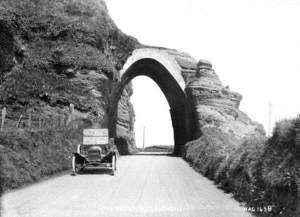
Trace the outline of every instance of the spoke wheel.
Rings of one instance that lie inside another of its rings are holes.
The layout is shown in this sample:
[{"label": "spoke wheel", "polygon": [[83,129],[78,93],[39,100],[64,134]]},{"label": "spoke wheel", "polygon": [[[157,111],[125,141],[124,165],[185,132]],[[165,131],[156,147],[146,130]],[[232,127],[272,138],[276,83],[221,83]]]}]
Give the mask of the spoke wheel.
[{"label": "spoke wheel", "polygon": [[72,161],[72,170],[75,175],[78,174],[78,168],[76,164],[76,160],[75,156],[73,156]]},{"label": "spoke wheel", "polygon": [[116,166],[116,157],[114,156],[113,155],[112,159],[111,172],[113,176],[115,174]]}]

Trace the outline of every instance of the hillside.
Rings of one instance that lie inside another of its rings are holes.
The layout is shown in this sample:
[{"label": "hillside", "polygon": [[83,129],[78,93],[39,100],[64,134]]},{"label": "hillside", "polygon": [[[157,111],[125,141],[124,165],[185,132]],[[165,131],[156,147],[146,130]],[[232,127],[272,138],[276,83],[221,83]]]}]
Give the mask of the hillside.
[{"label": "hillside", "polygon": [[300,167],[299,142],[300,130],[299,126],[300,120],[299,119],[285,120],[277,123],[272,136],[268,139],[263,137],[251,135],[246,138],[243,143],[233,142],[231,138],[217,129],[209,129],[205,131],[203,136],[198,139],[187,144],[187,158],[195,169],[212,179],[221,188],[228,192],[232,192],[235,198],[244,203],[249,211],[259,216],[268,217],[290,217],[299,216],[300,212],[299,192],[300,186]]},{"label": "hillside", "polygon": [[[7,113],[4,131],[0,133],[1,186],[2,190],[14,188],[69,169],[71,165],[71,156],[76,146],[81,140],[81,131],[83,127],[107,127],[107,120],[108,106],[111,91],[119,79],[119,71],[129,55],[136,48],[140,46],[137,40],[121,32],[109,16],[105,3],[101,0],[23,0],[1,0],[0,5],[0,108],[7,107]],[[120,101],[118,125],[116,144],[122,155],[136,150],[133,131],[134,113],[133,108],[129,100],[132,90],[130,84],[124,91]],[[75,107],[67,128],[66,124],[70,114],[69,106],[71,102]]]},{"label": "hillside", "polygon": [[[119,78],[118,72],[132,50],[139,46],[137,40],[122,33],[109,16],[105,3],[97,0],[64,0],[44,1],[27,0],[23,1],[13,0],[2,0],[0,6],[0,104],[7,107],[8,126],[14,126],[22,113],[24,120],[28,119],[29,110],[32,116],[47,120],[53,119],[54,116],[64,120],[68,118],[68,107],[71,102],[75,108],[74,118],[86,118],[101,127],[106,127],[107,123],[106,117],[111,90]],[[133,110],[129,100],[132,91],[129,85],[122,95],[120,110],[124,109],[128,114],[120,120],[130,133],[120,132],[130,147],[134,148],[134,143],[132,127],[134,116]]]},{"label": "hillside", "polygon": [[214,181],[221,188],[228,192],[232,192],[237,199],[245,203],[250,211],[260,216],[285,217],[290,217],[299,216],[300,203],[299,202],[300,177],[299,164],[299,138],[300,134],[299,127],[299,118],[291,120],[287,120],[277,123],[272,137],[267,139],[262,125],[251,120],[246,114],[239,110],[239,106],[242,99],[241,94],[231,91],[228,87],[224,87],[217,74],[212,68],[211,62],[203,61],[198,62],[198,75],[187,84],[187,92],[193,104],[194,109],[193,120],[195,122],[194,133],[198,135],[197,139],[186,144],[186,158],[196,170]]},{"label": "hillside", "polygon": [[[8,189],[15,188],[70,169],[72,153],[81,139],[82,128],[108,127],[109,107],[112,92],[120,80],[119,72],[128,57],[134,49],[142,47],[137,40],[121,32],[109,16],[105,3],[101,0],[1,0],[0,5],[0,108],[7,107],[7,117],[4,130],[0,134],[0,179],[1,185],[0,193]],[[235,198],[245,203],[249,210],[260,216],[291,217],[300,216],[300,170],[300,150],[299,146],[300,136],[300,119],[287,120],[277,123],[272,138],[267,138],[262,125],[254,121],[238,108],[243,96],[223,85],[210,62],[202,59],[198,62],[187,54],[170,49],[158,48],[165,51],[174,58],[185,83],[184,96],[187,100],[183,104],[189,108],[189,141],[183,149],[185,159],[200,173],[212,180],[221,188],[234,194]],[[134,111],[130,99],[132,88],[130,83],[122,93],[118,109],[116,146],[121,154],[128,154],[137,151],[134,139]],[[181,137],[183,131],[177,131],[176,135]],[[163,147],[152,147],[147,150],[158,149]],[[70,108],[70,104],[74,104],[74,111]],[[183,114],[174,112],[176,117]]]}]

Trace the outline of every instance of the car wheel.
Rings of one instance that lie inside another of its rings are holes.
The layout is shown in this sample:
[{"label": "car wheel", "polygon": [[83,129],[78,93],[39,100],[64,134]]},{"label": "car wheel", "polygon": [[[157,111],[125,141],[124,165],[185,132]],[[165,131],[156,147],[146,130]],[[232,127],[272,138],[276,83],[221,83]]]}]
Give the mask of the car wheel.
[{"label": "car wheel", "polygon": [[116,157],[114,156],[113,155],[112,159],[111,172],[113,176],[115,174],[116,166]]},{"label": "car wheel", "polygon": [[74,175],[78,174],[78,168],[76,164],[76,160],[75,156],[73,156],[72,161],[72,170]]}]

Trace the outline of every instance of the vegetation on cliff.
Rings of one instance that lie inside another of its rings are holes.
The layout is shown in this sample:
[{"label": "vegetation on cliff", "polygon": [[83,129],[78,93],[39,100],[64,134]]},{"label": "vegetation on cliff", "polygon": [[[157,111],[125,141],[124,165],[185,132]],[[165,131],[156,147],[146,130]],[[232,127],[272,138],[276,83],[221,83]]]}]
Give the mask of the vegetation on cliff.
[{"label": "vegetation on cliff", "polygon": [[0,194],[4,191],[22,186],[22,185],[35,182],[40,180],[43,178],[57,174],[70,169],[71,165],[72,153],[76,150],[76,146],[82,141],[81,133],[84,128],[93,126],[89,120],[82,119],[72,123],[68,128],[62,127],[45,130],[22,130],[7,132],[0,132],[0,163],[1,167],[0,174]]},{"label": "vegetation on cliff", "polygon": [[261,216],[277,216],[292,217],[300,215],[300,204],[299,200],[300,192],[300,145],[300,119],[285,120],[277,123],[274,129],[272,137],[268,139],[256,136],[249,136],[242,144],[234,143],[231,144],[224,140],[226,137],[216,130],[209,130],[209,134],[204,133],[205,137],[199,139],[188,144],[188,149],[187,158],[196,169],[215,181],[219,186],[229,192],[233,192],[236,198],[246,203],[249,210]]},{"label": "vegetation on cliff", "polygon": [[[0,83],[0,104],[7,107],[8,125],[14,125],[22,113],[24,119],[28,118],[28,111],[43,118],[48,118],[54,114],[62,116],[66,118],[68,114],[68,107],[70,103],[74,104],[76,116],[80,118],[87,118],[103,127],[107,126],[107,114],[110,94],[114,85],[119,80],[119,71],[129,55],[136,47],[140,46],[137,40],[124,34],[119,30],[110,17],[104,1],[92,0],[83,1],[79,0],[44,0],[40,1],[30,0],[19,1],[15,0],[3,0],[0,4]],[[131,123],[134,114],[130,104],[123,103],[129,105],[130,114],[126,121]],[[122,97],[120,101],[128,101],[130,97]],[[130,84],[127,93],[132,93]],[[127,140],[132,147],[132,141]]]},{"label": "vegetation on cliff", "polygon": [[93,0],[84,1],[74,0],[35,1],[31,0],[19,1],[15,0],[9,1],[3,0],[0,6],[0,30],[1,46],[0,57],[1,61],[0,88],[1,104],[7,106],[9,111],[13,110],[16,117],[29,107],[39,113],[44,113],[44,109],[57,113],[64,113],[64,108],[71,103],[75,104],[75,109],[98,121],[104,121],[109,94],[114,83],[119,77],[118,72],[130,53],[139,44],[136,40],[122,33],[115,25],[109,16],[104,2]]},{"label": "vegetation on cliff", "polygon": [[[98,127],[107,127],[107,116],[111,92],[114,86],[119,79],[119,71],[130,54],[134,49],[140,46],[137,40],[121,32],[110,17],[105,4],[103,0],[1,0],[0,5],[0,108],[7,107],[7,118],[4,126],[16,132],[6,132],[0,134],[1,148],[1,178],[5,177],[3,181],[5,189],[36,180],[43,176],[52,174],[70,168],[70,160],[65,159],[66,155],[71,153],[73,146],[80,142],[79,138],[72,140],[68,128],[50,129],[30,130],[16,129],[17,122],[22,114],[25,128],[28,128],[27,124],[29,117],[38,117],[43,120],[50,120],[57,116],[66,121],[69,114],[69,104],[74,104],[75,111],[73,121],[80,120],[88,120]],[[132,92],[130,84],[125,95],[120,100],[124,106],[123,109],[128,110],[128,115],[122,121],[128,128],[120,136],[121,144],[135,148],[133,130],[134,112],[128,98]]]}]

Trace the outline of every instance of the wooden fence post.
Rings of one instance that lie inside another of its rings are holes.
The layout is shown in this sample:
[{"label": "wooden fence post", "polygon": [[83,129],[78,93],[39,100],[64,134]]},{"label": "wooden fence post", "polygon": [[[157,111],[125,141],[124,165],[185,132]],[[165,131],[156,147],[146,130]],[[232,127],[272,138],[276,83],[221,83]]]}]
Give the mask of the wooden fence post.
[{"label": "wooden fence post", "polygon": [[74,110],[74,104],[71,103],[69,107],[69,109],[70,113],[66,123],[66,127],[71,121]]},{"label": "wooden fence post", "polygon": [[37,128],[41,129],[41,116],[39,114],[38,125],[39,127]]},{"label": "wooden fence post", "polygon": [[50,119],[46,122],[48,122],[48,129],[51,129],[53,126],[53,118],[51,116]]},{"label": "wooden fence post", "polygon": [[31,128],[31,111],[29,111],[28,124],[28,128]]},{"label": "wooden fence post", "polygon": [[55,127],[55,116],[51,116],[51,126],[50,124],[51,128],[51,129]]},{"label": "wooden fence post", "polygon": [[65,124],[64,120],[65,118],[63,114],[61,117],[60,115],[60,126],[62,126],[62,128]]},{"label": "wooden fence post", "polygon": [[55,128],[55,116],[52,116],[51,119],[51,128]]},{"label": "wooden fence post", "polygon": [[53,126],[55,129],[58,125],[57,124],[57,117],[56,114],[53,118],[54,124],[53,122]]},{"label": "wooden fence post", "polygon": [[1,125],[1,131],[5,130],[4,129],[4,125],[6,116],[6,108],[5,106],[2,110],[2,114]]},{"label": "wooden fence post", "polygon": [[56,118],[57,126],[58,127],[60,127],[60,116],[59,114]]},{"label": "wooden fence post", "polygon": [[18,120],[16,127],[19,128],[20,126],[21,120],[22,122],[23,115],[21,114]]}]

